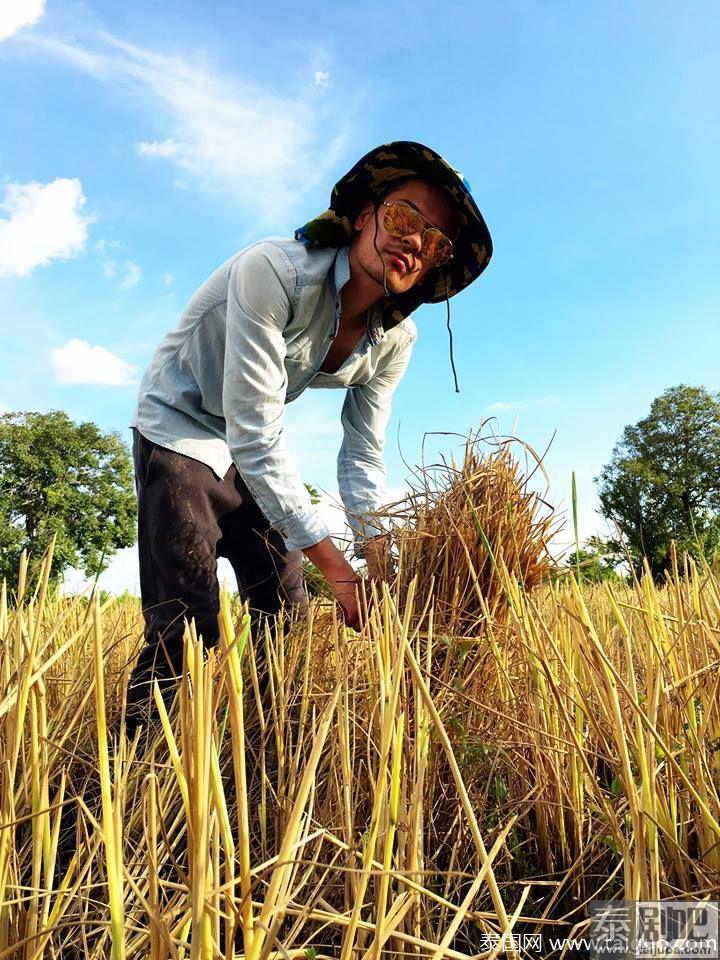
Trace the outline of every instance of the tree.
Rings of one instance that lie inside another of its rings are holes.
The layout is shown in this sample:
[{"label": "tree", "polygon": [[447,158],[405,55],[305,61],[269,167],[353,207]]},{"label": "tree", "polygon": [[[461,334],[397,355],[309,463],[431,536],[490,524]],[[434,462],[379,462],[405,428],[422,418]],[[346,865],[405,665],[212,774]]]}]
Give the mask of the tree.
[{"label": "tree", "polygon": [[649,415],[633,426],[628,426],[598,478],[601,508],[604,515],[616,524],[627,545],[636,570],[641,571],[643,556],[647,557],[653,575],[658,579],[670,565],[670,543],[674,539],[681,551],[710,558],[720,545],[720,396],[700,387],[681,385],[667,390],[653,401]]},{"label": "tree", "polygon": [[309,483],[305,483],[305,487],[310,495],[312,505],[316,505],[321,502],[321,495],[315,487]]},{"label": "tree", "polygon": [[623,558],[618,556],[614,543],[609,543],[598,536],[594,535],[587,539],[583,547],[571,550],[565,559],[565,567],[574,570],[579,569],[581,580],[596,583],[600,583],[607,580],[612,581],[620,581],[620,576],[616,569]]},{"label": "tree", "polygon": [[26,548],[37,561],[55,535],[56,539],[51,575],[58,579],[67,567],[81,568],[89,577],[103,570],[116,549],[134,544],[136,507],[132,462],[128,449],[118,433],[102,433],[94,422],[75,424],[62,410],[43,413],[27,411],[0,415],[0,577],[14,583],[17,577],[21,551]]}]

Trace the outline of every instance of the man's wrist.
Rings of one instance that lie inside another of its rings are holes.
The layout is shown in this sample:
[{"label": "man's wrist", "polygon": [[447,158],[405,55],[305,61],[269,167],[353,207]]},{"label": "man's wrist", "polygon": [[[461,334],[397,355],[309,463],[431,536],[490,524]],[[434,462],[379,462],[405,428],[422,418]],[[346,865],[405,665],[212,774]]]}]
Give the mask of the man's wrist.
[{"label": "man's wrist", "polygon": [[308,559],[326,575],[330,571],[337,569],[344,569],[347,565],[347,561],[330,536],[329,536],[314,545],[303,550]]}]

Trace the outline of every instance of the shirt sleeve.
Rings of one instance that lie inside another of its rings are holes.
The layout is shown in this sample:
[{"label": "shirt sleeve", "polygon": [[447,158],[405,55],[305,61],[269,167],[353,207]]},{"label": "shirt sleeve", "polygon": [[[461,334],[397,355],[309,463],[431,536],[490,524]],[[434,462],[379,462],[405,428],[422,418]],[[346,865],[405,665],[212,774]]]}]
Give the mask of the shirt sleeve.
[{"label": "shirt sleeve", "polygon": [[272,245],[261,243],[252,247],[235,260],[229,271],[223,392],[223,406],[228,447],[238,471],[266,519],[282,536],[288,550],[301,549],[314,545],[329,535],[329,529],[316,510],[286,444],[284,432],[284,411],[288,377],[284,365],[286,350],[283,331],[292,314],[291,296],[296,280],[293,266]]},{"label": "shirt sleeve", "polygon": [[381,507],[385,499],[386,470],[384,460],[384,447],[386,427],[390,417],[392,395],[408,364],[415,336],[403,343],[401,348],[392,354],[387,364],[367,384],[350,387],[347,391],[342,411],[343,441],[338,455],[337,472],[339,490],[354,537],[356,557],[362,557],[363,540],[383,533],[382,528],[366,514]]}]

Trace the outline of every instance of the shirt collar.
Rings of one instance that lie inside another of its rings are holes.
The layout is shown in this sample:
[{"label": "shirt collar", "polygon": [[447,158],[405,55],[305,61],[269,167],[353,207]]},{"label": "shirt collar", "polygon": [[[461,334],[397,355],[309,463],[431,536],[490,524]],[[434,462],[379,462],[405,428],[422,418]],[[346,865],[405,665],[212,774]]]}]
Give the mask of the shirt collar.
[{"label": "shirt collar", "polygon": [[333,266],[330,272],[331,291],[335,300],[339,303],[339,294],[343,286],[350,280],[349,246],[339,247],[334,258]]},{"label": "shirt collar", "polygon": [[[350,278],[349,246],[345,245],[338,248],[330,274],[330,286],[334,301],[339,308],[339,293]],[[385,337],[385,329],[383,323],[383,314],[379,302],[370,307],[368,311],[367,328],[368,336],[372,345],[378,345]]]},{"label": "shirt collar", "polygon": [[385,337],[385,331],[382,320],[382,312],[379,303],[372,305],[368,312],[368,318],[367,329],[370,340],[373,345],[379,344]]}]

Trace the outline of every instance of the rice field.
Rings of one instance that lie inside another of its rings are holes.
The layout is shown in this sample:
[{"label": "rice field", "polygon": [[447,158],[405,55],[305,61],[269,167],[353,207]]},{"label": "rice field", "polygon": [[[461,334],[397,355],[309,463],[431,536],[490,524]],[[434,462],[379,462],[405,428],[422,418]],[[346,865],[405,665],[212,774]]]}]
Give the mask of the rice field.
[{"label": "rice field", "polygon": [[347,629],[325,597],[313,599],[307,622],[285,615],[254,637],[240,600],[222,593],[221,644],[205,653],[191,623],[186,633],[186,672],[171,708],[156,696],[160,722],[131,743],[121,732],[124,689],[143,634],[139,600],[64,596],[49,586],[47,557],[31,574],[25,562],[18,584],[4,586],[0,602],[0,957],[208,960],[223,957],[351,960],[561,956],[560,940],[586,930],[588,903],[597,899],[717,898],[720,887],[720,570],[678,558],[666,582],[590,585],[574,572],[554,577],[545,548],[555,523],[504,448],[484,460],[471,453],[392,511],[399,568],[382,588],[367,587],[368,624],[360,633]]}]

